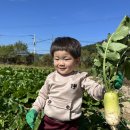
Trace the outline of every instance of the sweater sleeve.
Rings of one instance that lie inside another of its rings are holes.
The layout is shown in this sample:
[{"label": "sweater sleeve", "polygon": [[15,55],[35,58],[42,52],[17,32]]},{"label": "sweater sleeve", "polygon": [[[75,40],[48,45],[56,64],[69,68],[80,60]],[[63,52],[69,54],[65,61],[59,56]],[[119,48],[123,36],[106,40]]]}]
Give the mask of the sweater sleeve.
[{"label": "sweater sleeve", "polygon": [[104,86],[95,81],[91,78],[86,75],[82,81],[82,86],[81,84],[82,88],[84,88],[88,93],[88,94],[96,100],[101,100],[103,97],[105,92],[105,88],[103,87]]},{"label": "sweater sleeve", "polygon": [[40,90],[38,96],[35,101],[32,105],[32,109],[35,109],[38,113],[44,106],[47,98],[48,98],[49,89],[49,85],[48,81],[49,83],[48,79],[48,77],[45,82],[44,83],[44,84]]}]

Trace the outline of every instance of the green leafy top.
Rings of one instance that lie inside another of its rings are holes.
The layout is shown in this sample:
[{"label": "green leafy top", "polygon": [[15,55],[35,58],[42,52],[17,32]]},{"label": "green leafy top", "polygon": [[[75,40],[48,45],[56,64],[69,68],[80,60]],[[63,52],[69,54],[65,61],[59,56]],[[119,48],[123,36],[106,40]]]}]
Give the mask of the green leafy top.
[{"label": "green leafy top", "polygon": [[95,72],[96,76],[98,75],[102,80],[102,81],[106,88],[106,91],[110,91],[110,90],[114,89],[114,82],[116,78],[117,72],[120,71],[123,73],[126,71],[124,68],[125,65],[129,63],[130,64],[130,28],[130,18],[127,16],[125,16],[121,22],[119,26],[116,30],[112,35],[109,35],[108,39],[105,41],[100,45],[98,44],[96,45],[98,53],[98,57],[94,59],[94,63],[93,72]]}]

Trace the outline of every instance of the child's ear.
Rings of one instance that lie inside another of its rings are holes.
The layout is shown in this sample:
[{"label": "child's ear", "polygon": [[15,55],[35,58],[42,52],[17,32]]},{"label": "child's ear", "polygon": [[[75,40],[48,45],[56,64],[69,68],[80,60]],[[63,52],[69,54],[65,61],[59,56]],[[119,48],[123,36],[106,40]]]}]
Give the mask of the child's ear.
[{"label": "child's ear", "polygon": [[80,62],[80,57],[76,59],[76,63],[79,64]]}]

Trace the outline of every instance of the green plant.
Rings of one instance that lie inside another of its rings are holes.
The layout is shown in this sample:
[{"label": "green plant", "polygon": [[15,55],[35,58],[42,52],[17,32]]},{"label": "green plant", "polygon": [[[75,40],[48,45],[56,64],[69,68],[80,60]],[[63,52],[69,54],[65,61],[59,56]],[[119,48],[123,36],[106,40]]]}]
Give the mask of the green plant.
[{"label": "green plant", "polygon": [[[18,67],[20,68],[6,67],[0,67],[0,103],[1,101],[0,110],[0,129],[3,130],[30,130],[29,126],[27,124],[25,119],[27,111],[30,109],[31,105],[35,100],[39,90],[44,83],[44,81],[46,77],[52,70],[51,68],[46,68],[42,69],[38,68],[26,68]],[[39,121],[37,123],[39,123],[42,116],[39,114],[37,121]],[[38,125],[36,123],[36,125],[37,127]]]},{"label": "green plant", "polygon": [[[94,59],[94,66],[93,71],[96,75],[100,77],[100,79],[104,85],[106,91],[104,97],[105,116],[106,119],[108,124],[112,126],[113,130],[115,127],[115,126],[119,124],[120,116],[120,111],[118,98],[118,94],[115,90],[114,84],[117,77],[118,72],[122,72],[128,79],[130,75],[130,73],[127,72],[126,76],[125,74],[126,72],[125,65],[130,63],[130,22],[130,18],[127,16],[125,16],[116,30],[113,34],[109,35],[107,40],[102,43],[104,44],[98,45],[97,44],[98,57]],[[116,104],[113,106],[111,105]],[[113,103],[112,101],[113,98]]]}]

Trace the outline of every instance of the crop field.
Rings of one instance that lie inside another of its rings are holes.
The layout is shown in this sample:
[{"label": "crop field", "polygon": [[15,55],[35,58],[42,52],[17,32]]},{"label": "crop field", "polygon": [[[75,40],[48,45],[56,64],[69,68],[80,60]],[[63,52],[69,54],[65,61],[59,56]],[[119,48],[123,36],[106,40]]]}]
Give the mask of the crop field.
[{"label": "crop field", "polygon": [[46,76],[53,70],[44,68],[45,69],[31,68],[19,68],[5,67],[1,67],[0,70],[0,94],[1,92],[0,99],[1,104],[0,107],[0,129],[3,130],[25,130],[29,129],[25,121],[25,115],[28,110],[31,106],[31,104],[35,99],[39,90],[43,84],[46,77]]},{"label": "crop field", "polygon": [[[30,129],[25,120],[25,116],[27,112],[31,107],[32,102],[33,103],[37,96],[39,90],[42,86],[43,85],[47,75],[54,70],[51,68],[46,68],[26,67],[18,67],[8,66],[6,67],[0,67],[0,104],[1,102],[0,109],[0,130],[30,130]],[[102,101],[98,101],[98,102],[92,99],[88,96],[86,92],[84,94],[82,110],[83,112],[83,116],[81,117],[80,124],[80,130],[110,130],[110,129],[106,122],[104,118],[104,113],[102,110],[103,106]],[[122,119],[120,124],[119,125],[119,130],[127,130],[127,124],[128,120]],[[37,130],[37,128],[43,115],[42,111],[41,114],[39,114],[35,124],[35,130]]]}]

